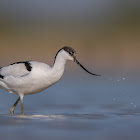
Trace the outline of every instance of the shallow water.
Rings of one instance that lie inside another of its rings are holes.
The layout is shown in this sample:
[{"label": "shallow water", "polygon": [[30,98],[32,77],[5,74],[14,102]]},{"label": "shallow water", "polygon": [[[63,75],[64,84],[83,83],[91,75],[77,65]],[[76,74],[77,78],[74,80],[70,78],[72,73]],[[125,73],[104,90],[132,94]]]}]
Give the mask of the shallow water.
[{"label": "shallow water", "polygon": [[13,95],[1,90],[0,99],[0,139],[5,140],[9,139],[14,140],[26,140],[24,139],[37,140],[39,139],[44,140],[56,140],[54,139],[61,140],[78,140],[76,139],[85,140],[124,140],[139,140],[140,136],[139,129],[140,131],[140,111],[139,94],[140,88],[138,85],[138,81],[134,81],[131,79],[127,79],[120,78],[120,80],[116,79],[112,80],[106,79],[102,79],[94,78],[94,80],[88,77],[87,80],[85,76],[78,78],[81,80],[73,79],[68,79],[64,76],[62,80],[54,86],[42,92],[42,93],[24,97],[24,108],[25,114],[24,116],[20,115],[20,103],[15,110],[15,115],[10,115],[8,111],[18,97],[17,95]]}]

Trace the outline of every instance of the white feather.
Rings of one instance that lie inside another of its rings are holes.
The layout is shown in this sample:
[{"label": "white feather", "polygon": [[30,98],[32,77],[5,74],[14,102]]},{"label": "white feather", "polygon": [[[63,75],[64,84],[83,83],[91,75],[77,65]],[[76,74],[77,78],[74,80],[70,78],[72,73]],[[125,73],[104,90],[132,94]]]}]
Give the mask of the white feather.
[{"label": "white feather", "polygon": [[1,67],[0,74],[5,77],[6,76],[16,76],[14,77],[19,76],[21,76],[29,74],[29,72],[26,68],[25,64],[23,63],[18,63],[20,64],[15,64],[3,67],[2,69]]},{"label": "white feather", "polygon": [[58,55],[55,61],[55,64],[51,67],[45,63],[33,61],[29,61],[30,64],[32,68],[29,72],[26,68],[25,64],[20,63],[11,65],[1,68],[0,74],[5,77],[2,79],[1,77],[0,80],[0,87],[5,90],[9,91],[10,93],[14,93],[19,95],[20,97],[25,95],[37,93],[49,87],[55,83],[60,79],[63,74],[66,62],[68,61],[66,60],[71,60],[71,59],[67,53],[68,52],[66,52],[62,50]]}]

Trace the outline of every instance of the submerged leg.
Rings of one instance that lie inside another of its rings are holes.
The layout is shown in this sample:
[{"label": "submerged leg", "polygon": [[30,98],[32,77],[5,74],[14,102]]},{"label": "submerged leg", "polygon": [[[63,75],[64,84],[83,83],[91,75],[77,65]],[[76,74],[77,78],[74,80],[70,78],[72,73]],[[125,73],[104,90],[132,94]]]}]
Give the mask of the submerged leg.
[{"label": "submerged leg", "polygon": [[24,110],[23,103],[23,99],[21,99],[21,114],[24,115]]},{"label": "submerged leg", "polygon": [[16,106],[20,100],[20,97],[19,97],[11,108],[10,110],[10,114],[14,114],[14,110]]}]

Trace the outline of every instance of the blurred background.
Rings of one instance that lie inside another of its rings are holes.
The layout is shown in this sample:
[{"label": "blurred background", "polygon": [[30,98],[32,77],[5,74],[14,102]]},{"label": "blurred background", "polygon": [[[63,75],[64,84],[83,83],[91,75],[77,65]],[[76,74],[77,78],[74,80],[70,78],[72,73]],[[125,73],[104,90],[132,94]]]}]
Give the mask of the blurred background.
[{"label": "blurred background", "polygon": [[[128,75],[137,75],[139,71],[140,65],[139,66],[140,52],[140,2],[137,0],[129,0],[125,1],[117,0],[70,0],[23,0],[16,0],[12,1],[8,0],[0,0],[0,66],[3,66],[15,62],[15,61],[32,60],[42,61],[51,65],[53,64],[55,54],[58,50],[64,46],[70,46],[74,48],[77,52],[77,57],[82,64],[89,69],[97,73],[101,73],[103,75],[107,74]],[[74,67],[75,73],[77,68],[73,64],[69,64],[66,71],[69,71],[70,66]]]},{"label": "blurred background", "polygon": [[[52,66],[56,52],[64,46],[70,46],[77,51],[77,59],[90,71],[103,76],[99,77],[94,77],[88,74],[71,61],[67,64],[65,72],[62,79],[58,83],[39,94],[24,97],[24,102],[25,116],[10,116],[9,113],[10,108],[18,97],[12,94],[6,94],[6,91],[0,90],[0,135],[3,140],[12,139],[16,140],[23,139],[37,140],[40,139],[47,140],[45,139],[53,140],[57,139],[66,140],[78,139],[83,140],[87,139],[91,140],[95,139],[106,140],[139,140],[140,136],[139,132],[140,128],[139,121],[140,123],[140,93],[139,95],[140,87],[140,62],[140,0],[51,0],[0,0],[0,67],[19,61],[33,60],[45,62]],[[15,114],[21,114],[20,103],[15,110]]]}]

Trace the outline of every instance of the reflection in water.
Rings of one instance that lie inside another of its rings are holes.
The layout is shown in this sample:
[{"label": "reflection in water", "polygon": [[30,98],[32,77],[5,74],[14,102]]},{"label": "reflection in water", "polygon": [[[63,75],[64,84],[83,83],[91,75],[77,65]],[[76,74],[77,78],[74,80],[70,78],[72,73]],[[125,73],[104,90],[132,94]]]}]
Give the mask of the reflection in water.
[{"label": "reflection in water", "polygon": [[13,115],[12,117],[16,118],[25,119],[34,119],[45,120],[49,120],[60,119],[64,119],[64,116],[62,115]]},{"label": "reflection in water", "polygon": [[137,112],[137,113],[133,111],[133,114],[129,114],[130,110],[128,111],[124,111],[124,113],[123,114],[118,112],[116,113],[100,114],[81,114],[59,115],[23,115],[25,116],[19,115],[0,115],[0,129],[1,139],[5,139],[18,140],[20,136],[20,140],[28,139],[32,140],[36,140],[40,138],[44,140],[46,139],[53,140],[65,140],[65,139],[69,140],[74,139],[74,140],[78,139],[85,140],[88,136],[89,140],[95,139],[106,140],[117,140],[118,136],[120,140],[124,140],[124,138],[127,138],[127,140],[131,140],[132,136],[134,140],[136,138],[140,136],[138,131],[140,127],[137,124],[138,121],[140,121],[140,113]]},{"label": "reflection in water", "polygon": [[[0,94],[1,103],[0,110],[1,113],[0,118],[0,138],[3,140],[11,139],[12,140],[26,140],[24,139],[37,140],[39,139],[44,140],[78,140],[76,139],[85,140],[88,138],[88,140],[98,139],[97,140],[135,140],[139,139],[140,135],[139,131],[140,127],[139,123],[140,121],[140,111],[139,92],[139,88],[136,83],[129,82],[125,80],[121,80],[118,82],[113,82],[94,79],[90,79],[82,82],[76,81],[76,79],[70,79],[65,82],[62,80],[52,88],[50,88],[41,93],[30,96],[25,96],[25,115],[9,115],[9,108],[13,103],[16,97],[16,95],[7,94],[5,91],[4,94]],[[15,111],[16,114],[20,114],[20,104]],[[133,107],[135,103],[137,106]]]}]

